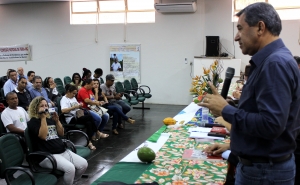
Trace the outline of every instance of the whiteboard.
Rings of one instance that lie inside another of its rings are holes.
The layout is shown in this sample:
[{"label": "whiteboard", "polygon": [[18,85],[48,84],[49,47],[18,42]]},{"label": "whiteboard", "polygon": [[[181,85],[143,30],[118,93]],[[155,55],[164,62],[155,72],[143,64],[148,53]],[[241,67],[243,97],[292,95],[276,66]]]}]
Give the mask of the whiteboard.
[{"label": "whiteboard", "polygon": [[[110,72],[112,74],[115,76],[115,81],[119,81],[122,82],[125,80],[130,80],[131,78],[135,78],[139,84],[141,80],[140,77],[140,63],[141,65],[140,58],[141,44],[110,44],[110,58],[109,62]],[[115,67],[117,66],[122,66],[120,67]]]}]

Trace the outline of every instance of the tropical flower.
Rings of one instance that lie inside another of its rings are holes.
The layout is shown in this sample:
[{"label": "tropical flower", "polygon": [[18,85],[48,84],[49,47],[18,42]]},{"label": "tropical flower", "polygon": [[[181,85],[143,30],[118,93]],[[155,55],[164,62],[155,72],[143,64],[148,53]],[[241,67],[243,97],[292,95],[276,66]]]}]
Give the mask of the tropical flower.
[{"label": "tropical flower", "polygon": [[223,67],[221,63],[217,60],[216,60],[209,66],[211,67],[207,68],[203,67],[203,76],[197,76],[193,78],[192,79],[192,86],[190,89],[191,96],[192,95],[196,95],[197,97],[194,101],[195,103],[199,103],[207,93],[212,94],[212,91],[208,83],[208,82],[212,82],[212,83],[215,87],[219,87],[217,86],[224,81],[220,77],[220,75],[223,70]]}]

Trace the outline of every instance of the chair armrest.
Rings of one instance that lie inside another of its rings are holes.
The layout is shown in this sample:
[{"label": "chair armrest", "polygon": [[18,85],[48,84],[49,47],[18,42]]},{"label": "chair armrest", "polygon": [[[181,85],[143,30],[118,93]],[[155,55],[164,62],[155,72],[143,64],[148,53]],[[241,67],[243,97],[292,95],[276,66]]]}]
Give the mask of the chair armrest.
[{"label": "chair armrest", "polygon": [[11,185],[11,183],[9,177],[10,171],[15,171],[17,170],[22,171],[27,175],[28,175],[32,183],[32,185],[35,185],[35,181],[33,175],[30,171],[31,170],[21,167],[9,167],[5,169],[4,172],[5,178],[7,185]]},{"label": "chair armrest", "polygon": [[135,98],[137,101],[139,96],[138,94],[135,90],[128,90],[129,94],[131,93]]},{"label": "chair armrest", "polygon": [[[28,162],[30,168],[34,173],[43,172],[53,173],[56,169],[57,171],[57,164],[56,160],[51,153],[39,151],[35,152],[33,152],[27,155],[26,159]],[[40,167],[39,164],[40,161],[36,161],[38,157],[48,158],[52,165],[52,169],[51,170],[43,168]]]},{"label": "chair armrest", "polygon": [[146,95],[145,94],[145,92],[143,88],[139,87],[137,90],[139,91],[142,96]]},{"label": "chair armrest", "polygon": [[122,94],[124,95],[124,96],[128,101],[129,103],[131,100],[131,98],[129,94],[127,93]]},{"label": "chair armrest", "polygon": [[140,85],[142,86],[138,87],[143,89],[143,87],[149,88],[148,89],[148,93],[151,93],[151,91],[150,87],[145,85]]},{"label": "chair armrest", "polygon": [[71,130],[65,133],[66,140],[67,139],[68,140],[70,140],[70,135],[72,135],[74,133],[79,133],[85,138],[86,142],[85,146],[84,144],[83,146],[87,147],[89,143],[89,139],[87,135],[87,134],[82,131],[78,130]]},{"label": "chair armrest", "polygon": [[75,147],[74,143],[69,140],[65,139],[62,139],[63,142],[66,148],[66,149],[70,149],[73,153],[76,153],[77,152]]}]

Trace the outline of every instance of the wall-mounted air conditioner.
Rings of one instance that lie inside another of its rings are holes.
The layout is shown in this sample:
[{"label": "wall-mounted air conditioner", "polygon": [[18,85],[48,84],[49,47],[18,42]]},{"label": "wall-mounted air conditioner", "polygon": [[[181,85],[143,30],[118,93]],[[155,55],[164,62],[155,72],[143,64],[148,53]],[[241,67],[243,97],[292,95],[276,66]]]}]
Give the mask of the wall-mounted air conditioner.
[{"label": "wall-mounted air conditioner", "polygon": [[194,2],[184,2],[182,3],[156,3],[154,6],[157,12],[164,13],[180,13],[191,12],[195,12],[197,9],[196,3]]}]

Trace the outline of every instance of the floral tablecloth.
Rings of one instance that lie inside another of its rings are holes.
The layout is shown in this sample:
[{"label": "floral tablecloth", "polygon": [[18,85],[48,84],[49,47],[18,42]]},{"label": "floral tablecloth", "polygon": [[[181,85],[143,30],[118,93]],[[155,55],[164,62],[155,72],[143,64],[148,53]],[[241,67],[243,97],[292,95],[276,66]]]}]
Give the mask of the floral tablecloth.
[{"label": "floral tablecloth", "polygon": [[[227,165],[226,161],[217,162],[205,161],[199,161],[188,160],[182,159],[182,155],[184,150],[194,148],[199,149],[203,149],[208,146],[212,142],[206,142],[196,143],[194,139],[190,139],[187,130],[189,126],[183,126],[176,129],[168,129],[165,131],[172,134],[169,139],[159,151],[156,155],[156,158],[154,162],[136,181],[137,184],[151,182],[155,181],[162,185],[205,185],[203,184],[212,185],[220,185],[224,183],[227,171]],[[222,143],[228,143],[230,139],[226,139],[223,141],[216,141]]]}]

